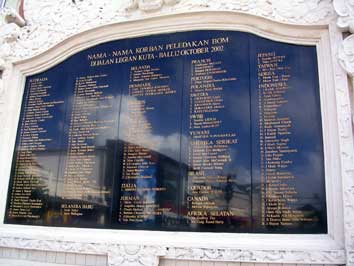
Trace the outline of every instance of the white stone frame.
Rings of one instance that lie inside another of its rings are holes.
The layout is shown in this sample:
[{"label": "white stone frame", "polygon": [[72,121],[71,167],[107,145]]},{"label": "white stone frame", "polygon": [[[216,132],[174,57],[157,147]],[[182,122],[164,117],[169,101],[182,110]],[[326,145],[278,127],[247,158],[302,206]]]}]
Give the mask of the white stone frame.
[{"label": "white stone frame", "polygon": [[61,62],[70,56],[82,50],[97,44],[113,40],[164,33],[208,29],[245,31],[274,40],[290,43],[316,45],[318,53],[322,120],[324,143],[328,221],[329,231],[327,235],[218,234],[208,233],[163,232],[83,229],[20,226],[0,224],[0,246],[64,252],[79,252],[93,254],[108,254],[109,265],[137,265],[156,266],[160,257],[175,259],[274,263],[346,264],[344,232],[344,216],[342,179],[345,175],[343,165],[348,164],[352,170],[352,162],[344,162],[343,145],[352,141],[352,134],[346,134],[349,127],[342,122],[351,111],[346,99],[348,86],[346,73],[339,67],[335,57],[335,50],[342,37],[335,24],[301,26],[284,24],[241,13],[216,11],[214,12],[201,12],[171,15],[115,24],[107,25],[78,34],[64,41],[42,54],[26,60],[13,63],[9,68],[4,83],[6,89],[4,119],[1,126],[7,129],[0,142],[0,177],[7,177],[0,180],[0,217],[4,217],[8,183],[24,85],[25,77],[45,70]]}]

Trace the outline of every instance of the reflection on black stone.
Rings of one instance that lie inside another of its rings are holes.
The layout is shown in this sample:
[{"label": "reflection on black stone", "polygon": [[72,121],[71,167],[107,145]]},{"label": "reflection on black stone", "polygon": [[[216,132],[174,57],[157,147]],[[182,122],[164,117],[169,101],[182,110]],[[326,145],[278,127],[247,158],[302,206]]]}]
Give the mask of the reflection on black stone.
[{"label": "reflection on black stone", "polygon": [[[251,42],[250,48],[252,52],[251,61],[251,84],[255,89],[251,91],[252,103],[259,107],[252,109],[253,137],[258,142],[253,142],[253,172],[260,174],[252,176],[256,189],[253,194],[253,203],[255,221],[253,230],[260,232],[287,233],[326,232],[324,173],[322,139],[317,138],[321,135],[321,118],[319,108],[313,108],[314,104],[319,106],[318,84],[315,47],[302,47],[271,42],[263,39],[262,42]],[[300,109],[298,103],[306,103]],[[317,211],[316,207],[322,210],[322,212]],[[313,106],[309,108],[308,103]]]},{"label": "reflection on black stone", "polygon": [[[165,228],[168,230],[178,225],[178,211],[177,200],[175,195],[177,188],[177,181],[180,174],[179,169],[179,162],[168,157],[160,153],[142,148],[137,145],[121,141],[120,145],[133,147],[133,151],[140,150],[146,151],[139,154],[145,158],[141,160],[133,167],[135,175],[122,175],[126,178],[121,178],[117,188],[119,192],[118,202],[119,202],[117,227],[130,228],[133,224],[135,228],[145,229],[154,229]],[[127,158],[123,156],[123,161]],[[122,162],[122,167],[126,166]]]},{"label": "reflection on black stone", "polygon": [[160,35],[109,42],[90,48],[75,55],[51,69],[39,74],[27,77],[12,167],[5,223],[98,228],[216,232],[305,233],[327,233],[325,181],[316,47],[293,45],[271,41],[248,33],[228,31],[195,31]]},{"label": "reflection on black stone", "polygon": [[116,145],[116,141],[111,140],[107,140],[106,146],[97,147],[92,153],[95,163],[95,169],[98,174],[89,182],[83,182],[79,185],[75,183],[77,194],[72,194],[69,198],[65,191],[60,190],[64,187],[65,178],[59,178],[58,187],[58,193],[51,217],[53,224],[63,226],[92,227],[106,227],[110,222],[111,197],[112,192],[111,191],[114,160]]}]

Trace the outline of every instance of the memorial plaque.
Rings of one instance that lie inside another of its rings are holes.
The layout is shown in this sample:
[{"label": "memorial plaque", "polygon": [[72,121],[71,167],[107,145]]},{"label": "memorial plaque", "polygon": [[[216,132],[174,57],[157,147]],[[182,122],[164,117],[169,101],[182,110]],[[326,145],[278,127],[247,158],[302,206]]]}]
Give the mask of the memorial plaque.
[{"label": "memorial plaque", "polygon": [[256,108],[252,108],[252,136],[253,140],[252,155],[252,172],[258,174],[253,174],[253,200],[254,230],[258,232],[295,232],[300,233],[313,232],[324,232],[326,228],[326,207],[321,122],[319,90],[317,67],[316,48],[277,43],[267,40],[254,37],[250,43],[251,57],[251,102]]},{"label": "memorial plaque", "polygon": [[54,67],[42,73],[27,77],[12,167],[5,223],[20,224],[118,229],[211,232],[286,233],[327,233],[325,182],[317,58],[316,47],[280,43],[243,32],[209,30],[167,34],[113,41],[95,46],[76,54]]},{"label": "memorial plaque", "polygon": [[191,55],[186,58],[185,68],[184,107],[184,117],[182,145],[182,160],[188,166],[184,175],[185,182],[183,200],[184,213],[190,230],[239,232],[248,231],[251,223],[251,162],[250,108],[249,81],[250,71],[249,67],[243,67],[249,65],[249,50],[248,33],[238,33],[234,36],[215,32],[212,36],[206,32],[200,34],[200,40],[208,42],[208,52],[201,55]]}]

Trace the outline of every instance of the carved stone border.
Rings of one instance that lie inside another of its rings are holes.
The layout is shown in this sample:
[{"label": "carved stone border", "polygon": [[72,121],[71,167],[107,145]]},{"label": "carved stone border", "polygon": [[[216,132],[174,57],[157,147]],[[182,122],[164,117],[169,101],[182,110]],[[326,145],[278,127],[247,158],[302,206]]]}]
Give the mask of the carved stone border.
[{"label": "carved stone border", "polygon": [[166,248],[155,246],[133,245],[121,245],[109,243],[86,243],[74,242],[59,240],[56,241],[44,240],[27,239],[19,237],[5,236],[0,235],[0,247],[45,251],[57,252],[78,253],[98,255],[106,255],[108,258],[108,266],[129,266],[133,265],[140,266],[158,266],[159,262],[159,257],[166,255]]},{"label": "carved stone border", "polygon": [[[315,25],[328,25],[333,17],[333,8],[330,0],[311,0],[307,1],[299,0],[285,1],[259,0],[220,1],[192,0],[154,0],[144,1],[134,0],[123,9],[110,9],[112,0],[95,1],[91,0],[80,2],[80,5],[73,5],[71,1],[62,0],[48,6],[48,1],[32,0],[26,9],[29,13],[28,25],[20,29],[12,23],[1,26],[0,31],[0,67],[5,68],[3,79],[7,80],[12,67],[12,63],[20,58],[27,58],[46,50],[61,41],[84,30],[111,23],[124,22],[158,15],[157,10],[163,14],[187,12],[198,10],[225,10],[250,14],[288,23]],[[237,261],[254,262],[305,263],[344,264],[345,250],[315,250],[310,251],[228,249],[166,247],[158,245],[126,245],[114,243],[109,244],[91,243],[87,242],[83,243],[59,240],[41,240],[10,236],[0,234],[0,246],[63,252],[77,252],[108,255],[110,265],[132,265],[157,266],[159,256],[174,259]],[[335,76],[335,90],[337,101],[338,123],[340,134],[341,174],[343,181],[343,190],[345,241],[347,265],[354,265],[354,177],[353,154],[353,140],[348,85],[345,77],[338,67],[334,66]],[[352,75],[353,55],[353,39],[350,35],[342,44],[336,31],[332,26],[332,33],[331,38],[333,51],[339,51],[337,54],[342,66]],[[340,27],[344,30],[352,30],[351,24],[344,26],[343,22],[352,17],[352,0],[334,0],[335,8],[339,8]],[[5,103],[7,88],[1,87],[0,81],[0,121],[4,120],[4,109],[8,108]],[[91,12],[94,7],[102,7],[103,12],[107,12],[97,18],[97,11]],[[6,134],[6,127],[0,130],[0,137]],[[77,20],[66,20],[67,17],[73,17]],[[40,13],[36,21],[34,14]],[[332,64],[336,65],[338,61],[334,60]]]},{"label": "carved stone border", "polygon": [[[352,139],[353,133],[353,128],[354,119],[351,112],[345,112],[345,106],[353,106],[354,103],[350,103],[350,94],[348,90],[343,87],[336,87],[338,98],[341,96],[342,108],[338,110],[341,118],[340,129],[342,141],[341,146],[341,151],[343,158],[342,162],[343,184],[344,220],[345,242],[347,265],[354,265],[354,166],[353,143]],[[354,1],[350,0],[334,0],[333,5],[338,16],[337,21],[337,25],[340,30],[349,34],[340,44],[339,46],[334,48],[337,53],[337,58],[341,66],[351,78],[352,85],[354,88]],[[348,84],[344,84],[341,82],[340,86],[344,86],[348,87]],[[342,74],[336,73],[337,78]]]},{"label": "carved stone border", "polygon": [[[249,14],[285,23],[303,25],[325,25],[334,18],[334,12],[331,0],[216,0],[99,0],[72,1],[64,0],[49,1],[39,0],[26,0],[24,9],[27,25],[20,30],[17,42],[10,45],[10,51],[4,53],[3,47],[7,42],[0,37],[0,58],[13,62],[18,60],[31,57],[46,50],[71,36],[92,28],[109,24],[137,20],[169,14],[187,13],[198,11],[229,11]],[[4,31],[5,25],[0,26],[0,32]]]},{"label": "carved stone border", "polygon": [[158,266],[160,258],[179,260],[214,261],[236,262],[270,263],[327,264],[343,264],[344,251],[337,250],[329,251],[296,251],[282,250],[278,251],[266,250],[255,250],[219,248],[214,249],[208,248],[167,247],[162,245],[128,245],[109,243],[84,243],[59,240],[55,241],[51,240],[39,240],[8,236],[4,234],[0,234],[0,247],[37,250],[42,251],[77,253],[100,255],[104,255],[108,256],[108,262],[109,266]]},{"label": "carved stone border", "polygon": [[265,250],[256,250],[234,249],[227,249],[185,248],[169,248],[165,258],[172,259],[195,260],[199,261],[203,260],[212,261],[223,261],[227,262],[229,261],[261,263],[267,263],[271,264],[278,263],[301,264],[339,264],[343,257],[345,251],[335,251],[337,250],[329,251],[300,251],[292,250],[294,251],[284,250],[275,251]]},{"label": "carved stone border", "polygon": [[354,1],[350,0],[334,0],[333,4],[338,16],[337,21],[337,26],[344,32],[348,32],[353,34],[345,38],[342,44],[339,48],[338,54],[338,58],[342,67],[343,67],[352,78],[354,78]]}]

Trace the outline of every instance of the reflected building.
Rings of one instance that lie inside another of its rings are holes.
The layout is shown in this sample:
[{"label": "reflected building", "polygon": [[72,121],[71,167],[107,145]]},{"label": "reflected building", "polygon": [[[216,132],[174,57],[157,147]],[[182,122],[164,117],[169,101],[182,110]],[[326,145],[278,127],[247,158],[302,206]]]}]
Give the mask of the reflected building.
[{"label": "reflected building", "polygon": [[[0,130],[0,137],[15,144],[14,153],[9,155],[8,143],[0,143],[7,156],[2,166],[8,173],[9,184],[4,201],[4,228],[35,231],[41,234],[53,232],[52,245],[62,252],[62,243],[54,238],[68,237],[70,233],[95,232],[95,239],[84,251],[108,254],[109,265],[156,265],[159,257],[188,260],[207,260],[211,263],[229,261],[238,262],[343,264],[346,250],[343,246],[352,239],[348,231],[350,224],[339,214],[346,213],[350,182],[338,172],[350,173],[343,161],[350,153],[343,143],[352,139],[344,134],[350,107],[345,100],[347,93],[332,88],[344,86],[347,81],[335,64],[327,64],[329,45],[341,47],[337,42],[342,35],[329,24],[332,9],[326,1],[310,4],[300,1],[296,3],[271,1],[264,4],[225,2],[137,0],[118,8],[117,1],[103,0],[99,3],[90,0],[53,3],[0,0],[0,7],[13,7],[28,10],[28,24],[21,30],[21,17],[4,11],[1,18],[11,31],[0,34],[0,84],[0,119],[4,119],[4,131]],[[50,45],[68,34],[76,33],[83,20],[87,31],[28,61],[11,62],[39,52],[45,35]],[[161,17],[119,24],[110,23],[156,16],[158,10],[170,12],[181,10],[181,14],[165,18]],[[31,235],[31,245],[24,239],[23,247],[42,249],[43,243]],[[185,9],[208,10],[215,8],[223,13],[184,14]],[[251,245],[256,240],[271,240],[269,248],[261,249]],[[337,208],[334,203],[341,202],[334,191],[344,190],[344,208]],[[132,235],[132,247],[120,242],[128,233]],[[112,239],[100,239],[99,233],[112,235]],[[344,224],[345,241],[339,237],[343,230],[337,224]],[[89,28],[109,23],[101,29]],[[82,243],[74,240],[74,249]],[[6,81],[11,90],[3,87]],[[129,33],[129,26],[137,30]],[[187,247],[178,249],[184,242]],[[22,81],[24,88],[17,88]],[[269,16],[269,20],[257,16]]]}]

